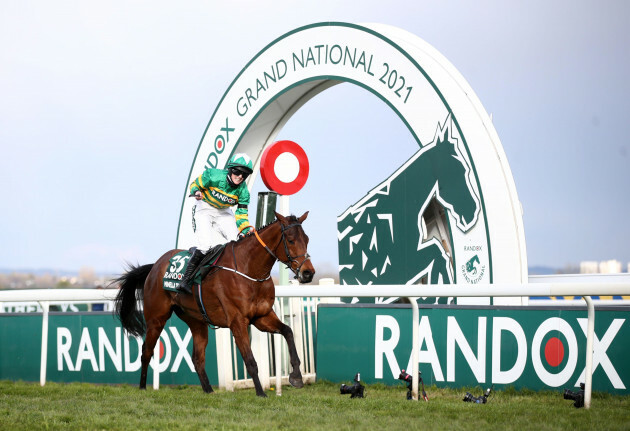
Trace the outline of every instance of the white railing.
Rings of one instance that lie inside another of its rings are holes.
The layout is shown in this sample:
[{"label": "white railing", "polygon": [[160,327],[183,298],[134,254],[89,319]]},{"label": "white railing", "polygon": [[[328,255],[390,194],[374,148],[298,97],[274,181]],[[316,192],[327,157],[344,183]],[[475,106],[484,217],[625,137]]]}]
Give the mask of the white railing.
[{"label": "white railing", "polygon": [[[590,408],[592,385],[592,365],[595,309],[590,295],[630,295],[630,278],[624,277],[611,282],[571,282],[519,284],[468,285],[464,284],[442,285],[376,285],[364,286],[326,285],[276,286],[276,298],[293,297],[303,298],[348,297],[406,297],[410,299],[413,315],[412,341],[413,369],[412,398],[418,400],[418,362],[419,340],[418,333],[419,309],[415,299],[421,297],[509,297],[548,296],[582,296],[587,303],[588,315],[585,380],[585,407]],[[51,302],[100,302],[114,299],[117,290],[61,289],[59,290],[22,290],[0,291],[0,302],[25,301],[38,301],[43,308],[42,339],[42,355],[40,384],[44,385],[46,377],[47,344],[48,334],[48,311]],[[159,373],[157,377],[159,383]]]},{"label": "white railing", "polygon": [[[630,282],[630,274],[626,273],[618,274],[564,274],[542,275],[529,275],[528,280],[529,284],[552,283],[591,283],[602,284],[613,283]],[[552,307],[557,306],[581,305],[585,303],[580,299],[571,299],[567,298],[561,299],[556,298],[548,299],[537,299],[529,298],[528,305],[544,306],[548,306]],[[596,305],[630,305],[630,296],[624,296],[620,299],[614,299],[611,297],[606,297],[597,299],[593,299]]]}]

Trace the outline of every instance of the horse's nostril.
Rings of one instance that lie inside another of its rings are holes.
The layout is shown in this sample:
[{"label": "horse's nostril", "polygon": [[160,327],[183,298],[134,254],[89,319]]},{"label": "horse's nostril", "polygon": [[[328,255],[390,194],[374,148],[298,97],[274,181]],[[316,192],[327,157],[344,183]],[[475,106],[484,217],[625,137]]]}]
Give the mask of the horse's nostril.
[{"label": "horse's nostril", "polygon": [[302,277],[302,281],[307,283],[311,281],[312,281],[313,275],[314,274],[310,271],[306,270],[304,271],[303,271],[301,275]]}]

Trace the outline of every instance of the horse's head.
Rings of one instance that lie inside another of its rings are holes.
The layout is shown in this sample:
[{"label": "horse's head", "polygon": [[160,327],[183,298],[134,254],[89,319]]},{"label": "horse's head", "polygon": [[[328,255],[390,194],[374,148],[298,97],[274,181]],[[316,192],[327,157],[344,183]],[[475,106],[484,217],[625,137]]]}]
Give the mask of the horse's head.
[{"label": "horse's head", "polygon": [[480,210],[479,200],[470,181],[470,167],[460,150],[457,143],[457,139],[452,136],[451,122],[447,120],[447,125],[442,131],[442,136],[436,136],[436,146],[430,150],[433,161],[438,188],[438,199],[444,207],[449,209],[456,219],[458,226],[464,233],[475,224]]},{"label": "horse's head", "polygon": [[309,239],[302,227],[302,222],[307,218],[308,212],[304,213],[301,217],[297,218],[294,216],[284,217],[276,212],[275,214],[281,226],[281,242],[283,246],[278,245],[276,252],[279,259],[289,267],[296,277],[302,283],[309,283],[312,281],[315,271],[307,250]]}]

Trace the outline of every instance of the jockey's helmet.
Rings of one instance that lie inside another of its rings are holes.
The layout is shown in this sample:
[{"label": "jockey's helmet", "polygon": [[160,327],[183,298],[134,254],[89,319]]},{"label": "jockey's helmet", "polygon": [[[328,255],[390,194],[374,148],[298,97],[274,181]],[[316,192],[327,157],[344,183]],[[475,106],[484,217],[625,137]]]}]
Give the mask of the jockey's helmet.
[{"label": "jockey's helmet", "polygon": [[253,174],[253,164],[249,156],[243,153],[238,153],[233,155],[226,166],[228,170],[234,169],[242,171],[248,174]]}]

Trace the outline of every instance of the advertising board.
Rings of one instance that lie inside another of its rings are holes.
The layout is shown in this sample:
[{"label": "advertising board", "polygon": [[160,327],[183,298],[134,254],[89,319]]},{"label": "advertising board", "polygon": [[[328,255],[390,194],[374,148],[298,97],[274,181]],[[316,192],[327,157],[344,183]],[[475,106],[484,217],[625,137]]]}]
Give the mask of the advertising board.
[{"label": "advertising board", "polygon": [[[48,381],[64,382],[119,383],[139,384],[140,376],[140,357],[142,345],[142,338],[130,336],[123,331],[118,321],[108,312],[78,313],[50,313],[46,375]],[[42,316],[38,313],[23,314],[3,314],[0,318],[0,379],[32,381],[40,381],[40,365]],[[192,336],[187,326],[178,319],[170,319],[160,337],[159,344],[159,362],[152,360],[148,373],[148,382],[152,382],[155,366],[159,367],[161,384],[199,384],[192,361]],[[206,350],[206,371],[211,382],[218,383],[214,332],[210,330],[208,346]]]},{"label": "advertising board", "polygon": [[[558,309],[527,307],[434,306],[420,308],[419,334],[420,340],[419,369],[426,384],[434,384],[440,387],[486,386],[543,389],[577,388],[584,380],[587,313],[583,308],[569,307]],[[346,381],[359,371],[365,383],[395,384],[401,370],[411,370],[411,311],[408,305],[393,305],[387,306],[362,304],[353,306],[335,305],[320,305],[318,312],[317,378],[335,381]],[[593,364],[593,390],[628,395],[630,382],[630,346],[627,342],[630,332],[628,307],[600,308],[596,312]]]}]

